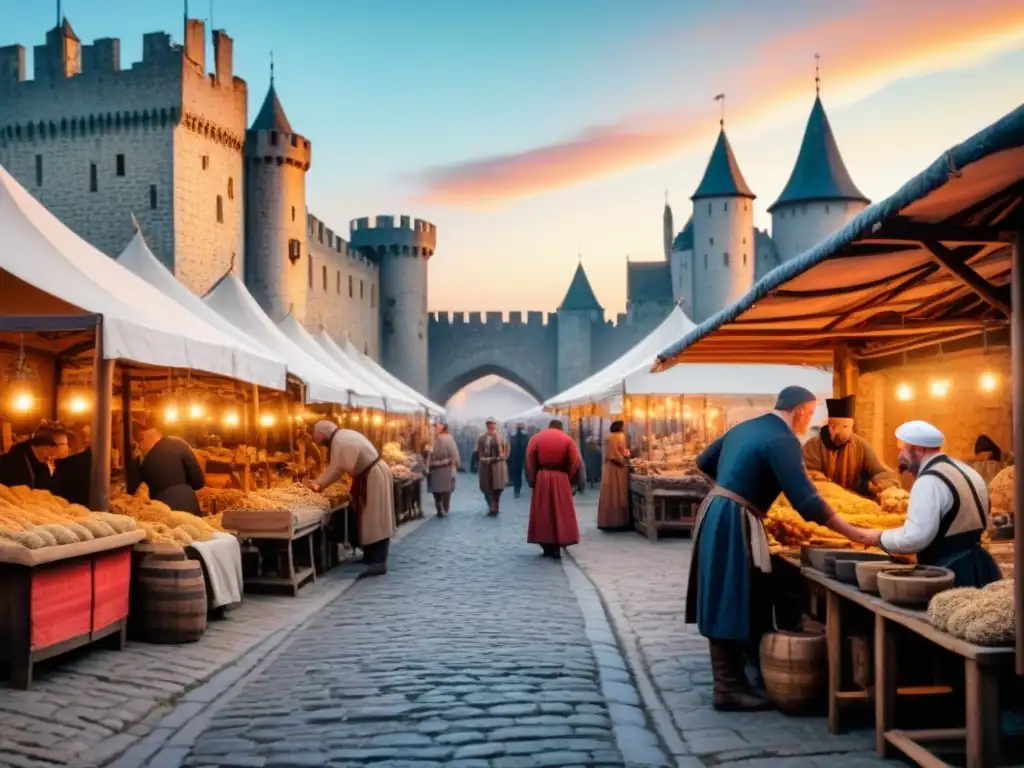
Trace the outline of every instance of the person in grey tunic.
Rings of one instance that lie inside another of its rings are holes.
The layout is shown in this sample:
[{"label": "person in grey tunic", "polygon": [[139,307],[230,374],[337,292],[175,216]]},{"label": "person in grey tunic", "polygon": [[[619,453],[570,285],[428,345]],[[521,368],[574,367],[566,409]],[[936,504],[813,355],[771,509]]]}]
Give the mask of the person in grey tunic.
[{"label": "person in grey tunic", "polygon": [[443,423],[437,423],[433,447],[428,459],[429,473],[429,488],[434,498],[437,517],[446,517],[450,510],[451,495],[454,489],[456,475],[461,465],[460,454],[454,438],[449,433],[447,425]]}]

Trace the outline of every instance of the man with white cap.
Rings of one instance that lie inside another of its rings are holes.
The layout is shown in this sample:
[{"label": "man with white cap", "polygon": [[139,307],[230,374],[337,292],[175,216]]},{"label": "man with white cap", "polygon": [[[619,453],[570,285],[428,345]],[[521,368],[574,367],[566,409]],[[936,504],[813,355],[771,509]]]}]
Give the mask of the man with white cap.
[{"label": "man with white cap", "polygon": [[812,483],[804,466],[799,437],[807,431],[816,406],[816,396],[804,387],[790,386],[780,391],[773,412],[739,423],[710,445],[696,460],[698,469],[716,483],[699,509],[695,525],[685,615],[686,623],[697,623],[700,634],[709,639],[714,684],[713,705],[716,710],[759,710],[769,706],[768,700],[753,691],[745,672],[745,654],[753,655],[762,635],[772,628],[774,600],[771,561],[763,519],[781,491],[805,520],[826,526],[853,541],[866,542],[868,532],[854,527],[833,512]]},{"label": "man with white cap", "polygon": [[318,445],[326,447],[330,455],[327,469],[314,481],[306,482],[313,491],[320,491],[341,479],[343,473],[352,476],[351,505],[355,514],[359,543],[364,555],[363,562],[367,567],[361,576],[386,575],[390,539],[395,531],[393,493],[393,481],[390,471],[371,442],[359,432],[341,428],[331,421],[321,420],[314,425],[313,438]]},{"label": "man with white cap", "polygon": [[871,531],[871,543],[892,554],[916,554],[919,564],[946,567],[954,572],[956,586],[980,587],[1002,578],[998,566],[981,544],[981,536],[986,527],[989,510],[989,494],[983,478],[967,464],[952,458],[942,451],[944,436],[935,426],[923,421],[911,421],[900,426],[895,433],[900,449],[900,469],[912,473],[916,478],[911,490],[906,521],[900,528],[884,531]]},{"label": "man with white cap", "polygon": [[490,417],[486,423],[486,432],[477,440],[477,451],[479,459],[479,486],[488,504],[488,514],[494,516],[498,514],[501,495],[508,483],[508,449],[504,438],[498,430],[496,418]]}]

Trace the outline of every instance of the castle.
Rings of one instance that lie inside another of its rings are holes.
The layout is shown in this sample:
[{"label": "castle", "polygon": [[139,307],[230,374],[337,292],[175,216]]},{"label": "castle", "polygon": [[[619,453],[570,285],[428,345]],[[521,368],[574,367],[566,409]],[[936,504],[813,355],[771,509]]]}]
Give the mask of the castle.
[{"label": "castle", "polygon": [[722,126],[685,227],[676,234],[667,202],[663,218],[664,254],[660,261],[627,263],[627,311],[608,321],[580,264],[556,313],[512,313],[506,322],[500,313],[428,314],[428,264],[437,244],[434,224],[404,215],[350,220],[347,240],[306,208],[306,176],[313,162],[311,141],[291,126],[272,80],[259,112],[249,124],[246,82],[233,73],[232,39],[222,30],[211,31],[214,71],[207,72],[205,22],[185,17],[182,44],[162,32],[144,34],[142,60],[122,70],[119,39],[103,38],[84,46],[63,16],[34,50],[34,78],[27,79],[24,46],[0,46],[0,164],[75,232],[107,254],[116,257],[133,236],[133,213],[154,253],[188,288],[201,295],[229,269],[238,272],[263,309],[277,322],[289,313],[313,331],[323,328],[338,341],[346,337],[404,381],[440,403],[481,375],[501,374],[542,400],[594,373],[645,336],[678,304],[698,323],[744,294],[756,279],[843,225],[868,204],[847,173],[819,97],[815,99],[795,168],[780,198],[771,206],[772,234],[753,228],[754,195],[743,178]]}]

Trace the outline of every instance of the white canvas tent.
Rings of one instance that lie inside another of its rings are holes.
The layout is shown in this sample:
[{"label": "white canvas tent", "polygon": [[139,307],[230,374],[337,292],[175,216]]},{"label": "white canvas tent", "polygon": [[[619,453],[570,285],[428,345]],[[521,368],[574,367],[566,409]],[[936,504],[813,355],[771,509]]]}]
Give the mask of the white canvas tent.
[{"label": "white canvas tent", "polygon": [[381,391],[386,393],[388,401],[388,409],[393,410],[397,413],[415,413],[422,410],[418,403],[412,400],[380,378],[365,369],[357,362],[351,359],[338,347],[324,330],[320,330],[316,336],[311,338],[312,343],[325,355],[337,365],[346,370],[356,370],[363,377],[370,381]]},{"label": "white canvas tent", "polygon": [[252,382],[268,388],[282,391],[286,389],[286,363],[257,341],[224,319],[203,302],[201,298],[182,285],[149,248],[141,232],[137,232],[123,252],[115,259],[118,263],[179,304],[192,314],[202,319],[234,339],[241,348],[278,363],[275,370],[269,370],[263,380]]},{"label": "white canvas tent", "polygon": [[666,319],[646,337],[624,354],[596,374],[544,403],[546,410],[559,410],[585,406],[595,406],[604,413],[622,413],[622,394],[659,396],[702,395],[725,397],[769,396],[792,384],[801,385],[822,396],[830,396],[832,389],[832,376],[830,372],[804,366],[783,365],[709,364],[685,364],[660,373],[650,372],[658,355],[669,345],[697,327],[677,305]]},{"label": "white canvas tent", "polygon": [[226,321],[232,324],[286,361],[290,371],[305,383],[306,402],[320,403],[349,404],[349,394],[347,384],[340,380],[340,376],[311,357],[291,341],[263,311],[244,285],[234,274],[229,272],[208,292],[203,301]]},{"label": "white canvas tent", "polygon": [[8,320],[8,328],[18,324],[25,330],[44,330],[32,324],[48,317],[50,329],[87,329],[102,321],[102,357],[107,360],[125,360],[143,364],[200,371],[256,383],[278,386],[286,374],[281,361],[240,345],[237,339],[199,317],[77,236],[23,189],[4,168],[0,166],[0,311]]},{"label": "white canvas tent", "polygon": [[[405,383],[389,372],[369,356],[359,350],[349,339],[345,339],[342,350],[348,357],[358,362],[366,369],[374,373],[380,378],[386,381],[399,391],[405,394],[406,398],[411,399],[420,404],[422,408],[435,415],[443,415],[447,412],[445,408],[435,403]],[[332,341],[329,336],[324,335],[327,340]]]},{"label": "white canvas tent", "polygon": [[287,337],[308,354],[328,368],[336,372],[339,377],[350,383],[353,394],[351,404],[355,406],[379,409],[387,409],[389,405],[386,391],[371,380],[348,367],[340,365],[331,358],[294,316],[289,314],[277,325]]}]

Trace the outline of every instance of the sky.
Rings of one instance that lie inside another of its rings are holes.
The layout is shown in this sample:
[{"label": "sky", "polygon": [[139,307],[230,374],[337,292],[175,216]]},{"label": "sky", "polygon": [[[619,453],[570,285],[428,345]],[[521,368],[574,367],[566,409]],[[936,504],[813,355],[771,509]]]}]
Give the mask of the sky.
[{"label": "sky", "polygon": [[[768,208],[788,179],[814,96],[815,54],[820,55],[821,95],[848,168],[861,190],[874,201],[886,197],[942,153],[1024,102],[1024,2],[1017,0],[559,0],[289,0],[190,0],[190,16],[210,18],[235,39],[235,74],[248,81],[250,121],[268,89],[271,50],[277,90],[291,123],[314,147],[306,194],[310,211],[341,232],[353,217],[406,213],[436,223],[439,243],[430,263],[429,309],[436,311],[555,310],[581,258],[599,299],[610,316],[625,309],[625,259],[654,260],[662,255],[662,212],[667,193],[679,230],[684,224],[718,129],[721,104],[712,98],[724,92],[725,126],[744,176],[757,195],[755,224],[769,228]],[[142,33],[163,30],[181,40],[183,3],[166,0],[63,0],[63,10],[82,41],[119,36],[123,68],[141,58]],[[57,3],[0,0],[0,45],[21,42],[30,50],[54,24]]]}]

